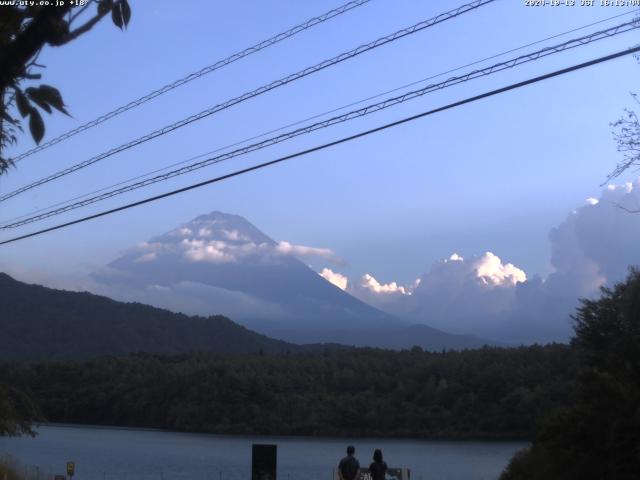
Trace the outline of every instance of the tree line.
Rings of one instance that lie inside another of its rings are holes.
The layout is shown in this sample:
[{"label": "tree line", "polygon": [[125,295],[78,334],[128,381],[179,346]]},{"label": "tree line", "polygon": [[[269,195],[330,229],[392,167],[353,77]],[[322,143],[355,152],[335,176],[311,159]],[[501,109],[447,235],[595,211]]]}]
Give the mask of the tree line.
[{"label": "tree line", "polygon": [[538,420],[531,447],[516,455],[503,475],[501,480],[632,480],[640,477],[640,271],[632,270],[625,282],[603,289],[599,300],[584,300],[574,316],[575,335],[571,343],[575,364],[570,400]]},{"label": "tree line", "polygon": [[119,357],[106,357],[89,361],[0,365],[0,380],[21,390],[35,401],[47,421],[68,423],[162,428],[182,431],[255,434],[392,436],[469,438],[474,437],[529,437],[532,433],[535,419],[568,401],[574,359],[571,351],[565,344],[508,349],[493,348],[435,353],[416,348],[400,352],[366,348],[350,350],[327,350],[320,354],[256,354],[226,355],[199,353],[168,356],[142,353]]}]

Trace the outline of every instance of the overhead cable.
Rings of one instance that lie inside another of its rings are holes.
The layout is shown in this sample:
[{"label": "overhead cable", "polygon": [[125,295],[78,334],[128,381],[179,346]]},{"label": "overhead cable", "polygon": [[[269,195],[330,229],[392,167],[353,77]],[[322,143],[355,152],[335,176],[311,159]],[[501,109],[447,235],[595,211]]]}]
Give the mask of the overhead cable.
[{"label": "overhead cable", "polygon": [[29,156],[48,148],[109,120],[125,112],[135,108],[161,95],[217,70],[302,32],[367,3],[372,0],[354,0],[321,15],[310,19],[303,23],[234,54],[166,85],[77,127],[62,134],[17,156],[11,160],[16,163]]},{"label": "overhead cable", "polygon": [[492,3],[497,0],[477,0],[413,25],[334,57],[270,83],[251,91],[159,129],[67,168],[0,196],[0,202],[5,201],[27,191],[87,167],[107,158],[185,126],[272,90],[285,85],[379,47],[456,17],[485,5]]},{"label": "overhead cable", "polygon": [[41,208],[32,211],[0,222],[0,229],[6,224],[76,201],[114,188],[170,169],[193,161],[246,143],[287,129],[363,103],[425,82],[496,58],[563,36],[621,17],[637,13],[637,11],[631,11],[622,13],[549,36],[472,62],[411,82],[341,106],[314,115],[252,136],[214,149],[198,155],[122,180],[114,184]]},{"label": "overhead cable", "polygon": [[357,139],[428,116],[513,90],[545,80],[609,61],[624,56],[640,52],[640,45],[608,55],[519,82],[458,101],[368,130],[311,148],[213,178],[168,192],[77,219],[6,240],[0,241],[0,245],[8,244],[74,225],[129,209],[165,198],[189,191],[255,171],[322,150]]},{"label": "overhead cable", "polygon": [[564,51],[585,45],[635,29],[640,28],[640,22],[631,21],[614,27],[577,38],[524,55],[458,76],[450,78],[442,82],[428,85],[420,89],[412,91],[321,121],[261,141],[223,154],[208,158],[198,162],[91,197],[20,220],[0,226],[0,230],[7,230],[45,219],[163,181],[215,164],[219,163],[286,141],[290,139],[373,113],[420,97],[429,93],[482,77],[487,76]]}]

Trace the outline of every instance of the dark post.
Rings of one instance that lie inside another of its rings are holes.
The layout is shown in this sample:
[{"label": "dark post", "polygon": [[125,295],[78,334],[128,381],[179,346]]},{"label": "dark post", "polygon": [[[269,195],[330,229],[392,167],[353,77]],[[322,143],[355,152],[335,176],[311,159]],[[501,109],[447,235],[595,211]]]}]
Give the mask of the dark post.
[{"label": "dark post", "polygon": [[277,445],[254,444],[252,447],[252,480],[276,480],[277,462]]}]

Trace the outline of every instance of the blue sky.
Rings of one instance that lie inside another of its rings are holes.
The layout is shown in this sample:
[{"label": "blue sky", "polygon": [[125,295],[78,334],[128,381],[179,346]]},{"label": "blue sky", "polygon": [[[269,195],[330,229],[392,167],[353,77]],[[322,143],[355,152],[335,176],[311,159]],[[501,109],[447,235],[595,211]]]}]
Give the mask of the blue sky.
[{"label": "blue sky", "polygon": [[[274,239],[332,249],[348,262],[343,272],[353,276],[370,273],[383,281],[411,282],[437,260],[456,252],[469,257],[491,251],[529,273],[549,274],[549,231],[589,197],[598,197],[600,185],[619,159],[609,126],[631,102],[629,91],[637,90],[640,65],[628,57],[430,117],[285,164],[119,214],[0,248],[0,268],[12,271],[42,271],[50,277],[84,274],[112,260],[131,246],[214,209],[244,216]],[[626,7],[526,7],[521,0],[503,0],[401,40],[247,102],[0,205],[0,218],[10,218],[120,181],[399,86],[555,34],[629,11]],[[124,34],[106,20],[73,44],[44,51],[39,61],[46,65],[43,81],[59,87],[74,118],[54,115],[47,119],[47,139],[215,61],[341,4],[334,1],[187,1],[133,2],[133,19]],[[0,180],[0,190],[6,192],[148,132],[376,38],[460,5],[458,1],[375,1],[176,90],[118,118],[27,159]],[[45,226],[158,193],[359,131],[503,85],[629,47],[639,42],[636,31],[509,71],[431,94],[417,101],[212,167],[39,224]],[[546,43],[550,45],[630,19],[630,15]],[[25,135],[14,154],[32,146]],[[34,225],[1,236],[32,231]]]}]

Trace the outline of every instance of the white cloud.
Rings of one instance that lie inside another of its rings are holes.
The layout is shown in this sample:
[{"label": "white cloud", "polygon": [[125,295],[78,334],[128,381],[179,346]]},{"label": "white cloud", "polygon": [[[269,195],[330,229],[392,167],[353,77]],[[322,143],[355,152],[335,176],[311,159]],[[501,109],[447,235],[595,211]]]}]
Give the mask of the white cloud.
[{"label": "white cloud", "polygon": [[342,263],[342,261],[331,249],[325,248],[319,248],[300,245],[294,245],[286,241],[280,241],[275,248],[275,252],[282,255],[290,255],[303,257],[307,257],[309,256],[322,258],[330,261],[333,263]]},{"label": "white cloud", "polygon": [[371,295],[365,299],[377,307],[398,315],[403,315],[442,329],[462,333],[475,333],[482,336],[509,341],[537,341],[566,340],[571,334],[570,314],[574,312],[580,298],[597,296],[601,286],[623,280],[627,273],[628,265],[640,265],[640,215],[631,214],[623,209],[636,210],[640,209],[640,179],[632,183],[607,186],[597,198],[590,198],[581,206],[570,212],[562,223],[549,232],[552,273],[545,279],[535,276],[530,279],[522,269],[511,263],[505,262],[491,251],[470,260],[457,254],[433,264],[409,296],[397,296],[394,302],[383,302],[380,295]]},{"label": "white cloud", "polygon": [[346,291],[362,301],[378,308],[385,309],[391,313],[397,313],[398,310],[402,310],[406,303],[404,299],[410,296],[415,288],[419,283],[418,279],[411,285],[401,285],[394,281],[383,283],[370,274],[365,274],[356,282],[350,282]]},{"label": "white cloud", "polygon": [[298,255],[303,256],[313,255],[323,257],[327,257],[335,255],[330,249],[318,248],[304,246],[298,245],[294,245],[288,242],[284,241],[280,241],[275,248],[277,252],[285,255],[290,254]]},{"label": "white cloud", "polygon": [[559,285],[564,284],[565,288],[575,286],[572,292],[582,296],[596,294],[600,285],[622,280],[626,275],[628,266],[640,264],[640,219],[638,215],[632,214],[619,207],[635,210],[640,206],[640,178],[633,183],[629,182],[621,185],[608,185],[602,192],[598,199],[593,199],[570,215],[557,227],[551,230],[549,237],[551,242],[551,262],[554,269],[554,277],[564,279]]},{"label": "white cloud", "polygon": [[318,274],[334,285],[342,290],[346,290],[348,283],[348,278],[340,273],[335,272],[328,268],[325,268]]},{"label": "white cloud", "polygon": [[153,291],[160,292],[164,294],[170,293],[171,292],[171,288],[166,286],[160,285],[151,285],[147,287],[149,291]]},{"label": "white cloud", "polygon": [[161,242],[141,242],[136,246],[134,250],[142,252],[161,252],[167,248],[167,245]]},{"label": "white cloud", "polygon": [[409,289],[399,285],[395,282],[391,282],[386,284],[382,284],[378,281],[370,274],[366,274],[361,277],[360,282],[360,287],[368,290],[374,293],[379,294],[394,294],[409,295],[410,293]]},{"label": "white cloud", "polygon": [[514,286],[518,283],[526,282],[526,275],[524,271],[516,267],[512,263],[502,264],[501,259],[491,252],[487,252],[472,264],[478,278],[485,284],[497,286],[505,285]]},{"label": "white cloud", "polygon": [[406,286],[400,285],[393,281],[388,283],[380,283],[376,278],[369,274],[363,275],[356,284],[350,284],[347,276],[334,271],[328,268],[322,268],[324,269],[318,274],[339,288],[363,300],[375,304],[377,301],[371,301],[370,296],[386,297],[385,299],[398,295],[411,295],[412,290],[419,285],[421,279],[416,279],[414,283],[410,286]]},{"label": "white cloud", "polygon": [[234,229],[230,230],[223,229],[222,232],[226,239],[234,241],[249,241],[250,239],[246,236],[240,233],[239,232],[239,231]]},{"label": "white cloud", "polygon": [[191,238],[194,230],[187,227],[183,227],[172,232],[166,236],[157,238],[153,241],[140,243],[130,254],[135,254],[134,263],[143,263],[158,259],[158,255],[173,255],[178,254],[193,262],[227,263],[237,261],[243,258],[253,256],[260,256],[261,261],[272,261],[284,257],[316,257],[324,259],[336,264],[341,264],[342,260],[330,249],[293,244],[286,241],[282,241],[275,244],[266,242],[258,243],[251,241],[244,235],[235,230],[223,230],[220,238],[210,238],[216,234],[206,227],[197,228],[197,238]]},{"label": "white cloud", "polygon": [[143,263],[152,261],[156,259],[157,257],[157,253],[155,252],[152,252],[142,255],[134,260],[135,263]]},{"label": "white cloud", "polygon": [[[348,283],[347,291],[360,300],[399,316],[410,316],[416,320],[448,330],[461,331],[469,330],[469,321],[465,320],[464,325],[459,322],[460,318],[467,316],[478,317],[508,310],[513,304],[515,297],[515,286],[526,281],[526,273],[511,263],[503,263],[499,257],[491,252],[487,252],[479,257],[469,260],[456,253],[434,264],[429,271],[409,285],[404,285],[394,281],[383,283],[370,274],[365,274],[355,283]],[[458,320],[459,325],[451,325]]]},{"label": "white cloud", "polygon": [[199,240],[192,240],[184,239],[181,244],[184,249],[184,255],[190,260],[196,262],[205,261],[213,263],[226,263],[234,261],[236,259],[234,255],[227,251],[227,245],[223,242],[218,241],[206,242]]},{"label": "white cloud", "polygon": [[526,282],[526,273],[511,263],[505,263],[496,255],[491,252],[487,252],[479,257],[468,259],[456,253],[434,263],[428,271],[410,285],[401,285],[396,282],[382,283],[369,274],[363,276],[357,284],[350,287],[348,291],[358,298],[376,307],[398,316],[456,333],[481,333],[486,327],[494,325],[500,322],[504,313],[513,309],[516,297],[516,286]]}]

